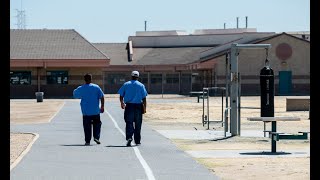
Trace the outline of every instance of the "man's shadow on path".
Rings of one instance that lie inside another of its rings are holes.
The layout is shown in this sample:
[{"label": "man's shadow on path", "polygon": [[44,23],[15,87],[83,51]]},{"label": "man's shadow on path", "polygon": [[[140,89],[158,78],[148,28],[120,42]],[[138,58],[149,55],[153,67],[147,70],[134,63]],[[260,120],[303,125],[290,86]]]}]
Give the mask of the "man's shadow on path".
[{"label": "man's shadow on path", "polygon": [[[92,144],[88,145],[80,144],[64,144],[60,146],[100,146],[97,144]],[[127,145],[125,145],[110,145],[106,146],[103,147],[134,147],[138,145],[125,146]]]},{"label": "man's shadow on path", "polygon": [[64,144],[59,146],[92,146],[96,144],[93,144],[87,145],[83,144]]},{"label": "man's shadow on path", "polygon": [[104,147],[134,147],[138,145],[125,146],[127,145],[125,145],[109,145]]}]

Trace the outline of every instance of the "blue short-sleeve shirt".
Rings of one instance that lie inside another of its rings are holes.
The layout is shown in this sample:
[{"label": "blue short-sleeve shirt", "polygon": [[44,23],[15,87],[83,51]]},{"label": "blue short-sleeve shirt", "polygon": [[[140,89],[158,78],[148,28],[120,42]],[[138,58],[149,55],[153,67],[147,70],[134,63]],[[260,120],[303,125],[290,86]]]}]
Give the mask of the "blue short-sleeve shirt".
[{"label": "blue short-sleeve shirt", "polygon": [[140,82],[136,80],[130,80],[132,81],[125,82],[122,87],[118,90],[118,94],[124,98],[124,103],[134,103],[138,104],[142,103],[142,99],[146,97],[148,95],[144,85]]},{"label": "blue short-sleeve shirt", "polygon": [[80,106],[81,106],[82,114],[85,115],[96,115],[100,114],[100,110],[99,103],[100,99],[104,96],[104,94],[100,87],[96,84],[92,83],[88,84],[84,84],[80,86],[73,91],[73,95],[75,99],[76,98],[81,99]]}]

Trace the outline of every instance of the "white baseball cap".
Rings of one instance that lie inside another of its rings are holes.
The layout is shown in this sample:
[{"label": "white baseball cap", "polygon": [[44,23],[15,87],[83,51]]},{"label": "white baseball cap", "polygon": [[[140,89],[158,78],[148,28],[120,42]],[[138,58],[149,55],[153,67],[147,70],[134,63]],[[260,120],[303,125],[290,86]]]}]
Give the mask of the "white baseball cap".
[{"label": "white baseball cap", "polygon": [[137,71],[132,71],[131,76],[135,77],[139,77],[139,72]]}]

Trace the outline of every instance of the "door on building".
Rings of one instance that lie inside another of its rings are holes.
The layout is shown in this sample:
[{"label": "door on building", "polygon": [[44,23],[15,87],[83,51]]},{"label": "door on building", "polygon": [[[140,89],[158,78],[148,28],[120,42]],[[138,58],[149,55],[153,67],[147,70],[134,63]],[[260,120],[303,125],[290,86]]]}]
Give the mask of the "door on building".
[{"label": "door on building", "polygon": [[291,94],[292,82],[292,71],[279,71],[279,95],[289,95]]}]

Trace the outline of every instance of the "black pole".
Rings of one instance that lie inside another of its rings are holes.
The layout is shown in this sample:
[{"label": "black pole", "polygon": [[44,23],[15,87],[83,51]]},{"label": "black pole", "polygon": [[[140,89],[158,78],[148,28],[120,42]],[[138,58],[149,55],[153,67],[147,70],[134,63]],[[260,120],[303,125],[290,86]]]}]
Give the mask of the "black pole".
[{"label": "black pole", "polygon": [[[225,90],[221,89],[222,93],[222,117],[221,121],[223,121],[224,116],[223,106],[224,104],[223,100],[224,96],[224,91]],[[223,126],[223,122],[222,123],[222,128]]]}]

